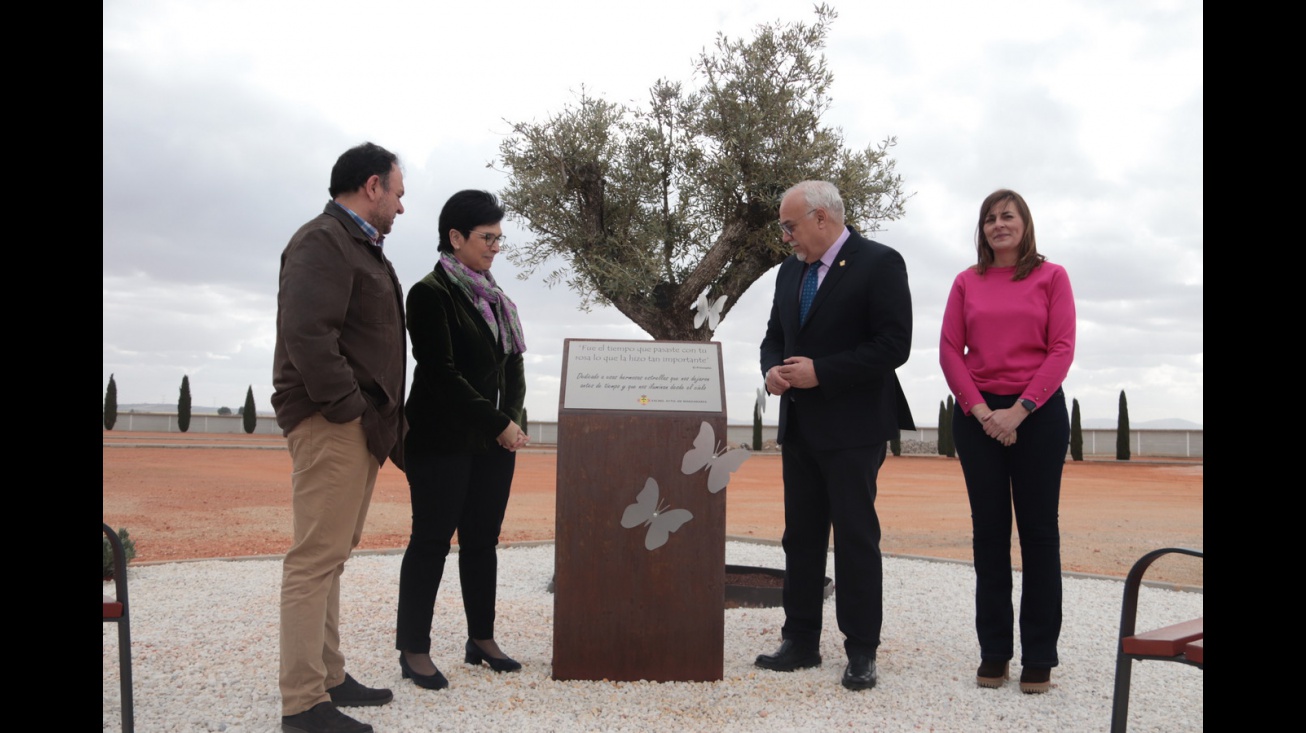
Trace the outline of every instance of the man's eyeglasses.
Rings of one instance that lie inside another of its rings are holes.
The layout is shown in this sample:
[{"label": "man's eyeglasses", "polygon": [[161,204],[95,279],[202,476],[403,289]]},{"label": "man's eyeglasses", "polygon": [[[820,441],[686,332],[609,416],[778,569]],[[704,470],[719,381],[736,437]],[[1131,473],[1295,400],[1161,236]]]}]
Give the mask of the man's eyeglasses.
[{"label": "man's eyeglasses", "polygon": [[506,235],[495,235],[490,232],[483,232],[471,231],[466,235],[469,239],[475,236],[484,239],[487,245],[497,244],[501,246],[506,242]]},{"label": "man's eyeglasses", "polygon": [[[793,236],[793,228],[797,222],[792,223],[784,222],[779,222],[778,226],[785,235]],[[804,214],[805,217],[818,210],[817,208],[813,208]]]}]

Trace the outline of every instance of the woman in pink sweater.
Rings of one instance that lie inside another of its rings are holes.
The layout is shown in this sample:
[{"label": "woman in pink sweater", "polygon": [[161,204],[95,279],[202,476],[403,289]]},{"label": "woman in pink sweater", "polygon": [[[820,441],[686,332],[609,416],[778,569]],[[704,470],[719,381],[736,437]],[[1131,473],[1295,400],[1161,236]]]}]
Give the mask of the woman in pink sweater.
[{"label": "woman in pink sweater", "polygon": [[974,564],[976,575],[976,627],[982,656],[976,679],[980,687],[1000,687],[1009,674],[1009,662],[1014,657],[1011,545],[1011,523],[1013,507],[1020,538],[1023,575],[1020,622],[1022,692],[1047,692],[1052,668],[1058,665],[1057,646],[1062,617],[1062,599],[1058,510],[1061,476],[1069,439],[1069,422],[1062,385],[1074,357],[1075,309],[1067,272],[1037,252],[1032,218],[1026,200],[1011,190],[997,190],[982,203],[976,235],[978,263],[956,276],[944,313],[939,360],[955,402],[953,432],[972,511]]}]

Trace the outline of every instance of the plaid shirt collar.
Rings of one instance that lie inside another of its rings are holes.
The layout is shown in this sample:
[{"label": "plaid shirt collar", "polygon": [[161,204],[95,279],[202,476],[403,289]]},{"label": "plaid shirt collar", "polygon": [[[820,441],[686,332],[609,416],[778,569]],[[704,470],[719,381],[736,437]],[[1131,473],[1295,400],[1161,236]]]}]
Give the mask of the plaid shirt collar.
[{"label": "plaid shirt collar", "polygon": [[333,202],[351,217],[355,223],[357,223],[372,244],[378,247],[383,247],[384,236],[380,235],[377,229],[349,208],[337,202]]}]

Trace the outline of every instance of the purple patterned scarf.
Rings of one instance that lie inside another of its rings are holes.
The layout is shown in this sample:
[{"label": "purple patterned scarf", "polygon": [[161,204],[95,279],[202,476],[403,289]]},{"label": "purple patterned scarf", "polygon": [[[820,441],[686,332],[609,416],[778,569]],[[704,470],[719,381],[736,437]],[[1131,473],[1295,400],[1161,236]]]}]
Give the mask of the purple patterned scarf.
[{"label": "purple patterned scarf", "polygon": [[499,287],[490,272],[479,273],[465,266],[452,253],[444,252],[438,264],[450,275],[453,281],[476,307],[494,335],[501,343],[504,353],[523,353],[526,349],[516,306]]}]

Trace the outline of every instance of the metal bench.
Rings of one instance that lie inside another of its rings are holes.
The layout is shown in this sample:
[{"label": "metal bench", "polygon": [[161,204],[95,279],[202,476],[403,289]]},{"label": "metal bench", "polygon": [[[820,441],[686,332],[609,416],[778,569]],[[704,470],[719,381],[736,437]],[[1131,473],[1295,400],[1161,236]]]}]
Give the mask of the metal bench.
[{"label": "metal bench", "polygon": [[1177,662],[1203,668],[1203,618],[1191,619],[1143,633],[1136,633],[1138,597],[1144,573],[1159,558],[1169,554],[1181,554],[1203,558],[1202,551],[1183,548],[1163,548],[1146,554],[1135,563],[1126,578],[1118,642],[1111,728],[1112,733],[1124,733],[1127,729],[1132,667],[1134,661],[1160,661]]},{"label": "metal bench", "polygon": [[118,629],[122,728],[125,733],[134,733],[134,715],[130,650],[130,608],[128,600],[127,575],[127,560],[124,548],[118,535],[107,523],[102,523],[104,535],[112,547],[114,566],[115,595],[111,597],[103,594],[103,623],[117,623]]}]

